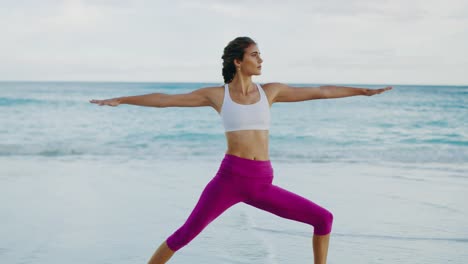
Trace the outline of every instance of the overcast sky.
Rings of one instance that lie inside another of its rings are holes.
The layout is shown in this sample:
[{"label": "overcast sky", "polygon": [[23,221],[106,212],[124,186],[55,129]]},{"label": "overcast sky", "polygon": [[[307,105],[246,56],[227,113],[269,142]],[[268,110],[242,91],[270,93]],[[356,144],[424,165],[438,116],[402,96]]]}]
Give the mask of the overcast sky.
[{"label": "overcast sky", "polygon": [[111,0],[0,0],[0,80],[128,81],[224,82],[221,74],[223,49],[229,41],[238,36],[249,36],[257,42],[264,60],[262,74],[253,80],[261,82],[309,83],[410,84],[468,84],[468,0],[426,0],[422,1],[394,0],[388,1],[376,0],[226,1],[204,0],[197,1]]}]

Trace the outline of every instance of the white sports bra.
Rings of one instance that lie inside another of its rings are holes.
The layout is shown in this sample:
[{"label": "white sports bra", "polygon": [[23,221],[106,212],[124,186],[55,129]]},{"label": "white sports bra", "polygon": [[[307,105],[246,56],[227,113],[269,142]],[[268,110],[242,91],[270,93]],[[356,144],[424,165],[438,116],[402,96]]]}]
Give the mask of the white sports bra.
[{"label": "white sports bra", "polygon": [[268,99],[263,89],[258,83],[256,85],[260,94],[260,99],[257,103],[247,105],[239,104],[233,101],[230,96],[228,84],[225,84],[225,90],[223,103],[220,114],[223,122],[224,127],[226,132],[230,131],[247,130],[269,130],[270,126],[270,109]]}]

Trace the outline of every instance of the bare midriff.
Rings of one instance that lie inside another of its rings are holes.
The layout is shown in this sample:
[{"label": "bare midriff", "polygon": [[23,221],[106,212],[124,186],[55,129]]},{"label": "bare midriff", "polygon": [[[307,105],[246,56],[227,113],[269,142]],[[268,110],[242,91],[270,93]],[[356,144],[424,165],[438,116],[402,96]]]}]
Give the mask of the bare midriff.
[{"label": "bare midriff", "polygon": [[240,131],[234,131],[226,132],[227,145],[227,149],[226,154],[234,155],[243,158],[254,160],[269,160],[269,151],[268,147],[269,139],[269,130],[242,130]]}]

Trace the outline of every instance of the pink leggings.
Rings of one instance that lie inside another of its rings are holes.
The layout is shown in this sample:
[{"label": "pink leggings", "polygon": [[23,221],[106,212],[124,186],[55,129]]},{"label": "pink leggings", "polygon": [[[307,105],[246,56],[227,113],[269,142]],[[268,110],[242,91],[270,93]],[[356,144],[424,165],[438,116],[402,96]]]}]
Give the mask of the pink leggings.
[{"label": "pink leggings", "polygon": [[216,175],[207,185],[203,191],[197,204],[184,224],[171,235],[167,238],[166,242],[171,250],[176,251],[188,244],[194,238],[210,223],[230,207],[241,202],[272,213],[281,217],[309,224],[314,227],[314,234],[319,235],[328,235],[331,231],[333,217],[332,213],[307,199],[272,184],[273,178],[273,169],[269,160],[265,161],[252,160],[228,154],[226,154]]}]

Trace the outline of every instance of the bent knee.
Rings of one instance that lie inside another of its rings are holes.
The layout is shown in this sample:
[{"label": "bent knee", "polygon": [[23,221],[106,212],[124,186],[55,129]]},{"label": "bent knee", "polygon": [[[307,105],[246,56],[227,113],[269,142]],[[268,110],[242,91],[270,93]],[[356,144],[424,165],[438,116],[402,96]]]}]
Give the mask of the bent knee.
[{"label": "bent knee", "polygon": [[334,217],[332,213],[329,211],[328,210],[324,210],[323,214],[321,215],[320,219],[316,225],[314,227],[314,234],[319,235],[326,235],[330,233],[332,229],[333,221]]},{"label": "bent knee", "polygon": [[333,222],[334,217],[332,213],[330,211],[326,211],[325,217],[325,221],[330,224],[334,223]]},{"label": "bent knee", "polygon": [[175,252],[182,248],[188,244],[202,231],[205,226],[206,225],[200,226],[189,226],[185,224],[181,227],[170,236],[167,239],[167,243],[170,249],[174,251]]}]

